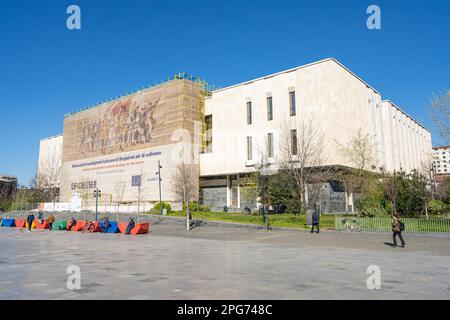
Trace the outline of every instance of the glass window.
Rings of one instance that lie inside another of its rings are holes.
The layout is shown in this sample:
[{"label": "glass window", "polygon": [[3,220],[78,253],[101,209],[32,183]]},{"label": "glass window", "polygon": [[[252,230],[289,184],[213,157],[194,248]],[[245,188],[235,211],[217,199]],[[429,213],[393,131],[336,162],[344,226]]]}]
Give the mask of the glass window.
[{"label": "glass window", "polygon": [[273,158],[274,154],[273,134],[274,133],[268,133],[267,142],[267,150],[268,156],[269,158]]},{"label": "glass window", "polygon": [[289,96],[290,110],[290,116],[295,116],[296,114],[296,106],[295,95],[295,91],[291,91],[293,92],[289,92]]},{"label": "glass window", "polygon": [[292,131],[291,129],[291,151],[292,155],[297,155],[298,150],[297,137],[297,130],[293,129]]},{"label": "glass window", "polygon": [[269,121],[273,120],[273,102],[272,97],[267,97],[267,120]]},{"label": "glass window", "polygon": [[211,153],[212,151],[212,115],[209,115],[205,117],[205,136],[204,151],[202,152],[207,153]]},{"label": "glass window", "polygon": [[247,102],[247,124],[250,125],[252,124],[252,102],[248,101],[250,102]]},{"label": "glass window", "polygon": [[250,136],[248,137],[247,138],[247,160],[252,160],[252,137]]}]

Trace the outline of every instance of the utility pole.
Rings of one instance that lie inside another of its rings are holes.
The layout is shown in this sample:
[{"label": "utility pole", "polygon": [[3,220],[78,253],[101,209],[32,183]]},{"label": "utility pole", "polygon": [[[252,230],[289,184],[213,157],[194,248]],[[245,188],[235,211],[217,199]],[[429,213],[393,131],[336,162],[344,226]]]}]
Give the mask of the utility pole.
[{"label": "utility pole", "polygon": [[96,217],[96,221],[98,221],[98,199],[101,195],[101,192],[97,187],[94,192],[94,196],[96,199],[96,212],[95,210]]},{"label": "utility pole", "polygon": [[158,162],[158,172],[157,170],[156,175],[158,175],[159,189],[159,193],[160,211],[160,215],[164,214],[163,213],[162,199],[161,184],[161,176],[160,169],[162,169],[163,168],[160,163],[159,159]]},{"label": "utility pole", "polygon": [[266,210],[265,205],[265,196],[264,177],[264,159],[262,156],[261,161],[261,196],[262,208],[263,222],[267,231],[268,231],[268,227]]}]

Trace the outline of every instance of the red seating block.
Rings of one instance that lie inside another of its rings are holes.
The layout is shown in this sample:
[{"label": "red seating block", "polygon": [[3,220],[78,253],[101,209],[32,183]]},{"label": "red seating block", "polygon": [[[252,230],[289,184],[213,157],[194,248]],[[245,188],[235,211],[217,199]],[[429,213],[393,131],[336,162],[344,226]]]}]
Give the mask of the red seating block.
[{"label": "red seating block", "polygon": [[40,223],[37,219],[36,222],[36,228],[39,229],[49,229],[49,225],[47,221],[43,220],[45,221],[42,223]]},{"label": "red seating block", "polygon": [[[86,225],[86,221],[77,221],[76,225],[72,227],[70,231],[74,231],[76,232],[81,231],[84,226]],[[67,228],[68,228],[70,224],[70,219],[67,223]]]},{"label": "red seating block", "polygon": [[24,219],[15,219],[15,224],[17,228],[25,228],[26,226],[26,220]]},{"label": "red seating block", "polygon": [[[136,224],[134,228],[131,230],[130,234],[133,235],[141,234],[145,234],[149,232],[150,224],[149,222],[144,222],[146,223],[140,223]],[[123,222],[118,224],[118,227],[121,233],[124,234],[126,233],[126,229],[128,225],[128,222]]]}]

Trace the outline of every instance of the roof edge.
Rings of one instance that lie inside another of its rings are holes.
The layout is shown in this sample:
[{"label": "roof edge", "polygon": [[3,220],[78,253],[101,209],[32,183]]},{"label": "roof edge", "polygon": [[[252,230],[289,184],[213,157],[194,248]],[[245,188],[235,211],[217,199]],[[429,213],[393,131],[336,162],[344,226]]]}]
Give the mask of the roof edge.
[{"label": "roof edge", "polygon": [[395,107],[409,118],[412,120],[424,129],[431,134],[431,131],[428,129],[422,124],[411,116],[400,107],[390,100],[388,99],[386,99],[381,101],[382,103],[385,102],[389,103]]},{"label": "roof edge", "polygon": [[328,58],[317,61],[289,69],[264,76],[236,84],[216,90],[212,91],[212,93],[220,92],[240,86],[249,84],[258,81],[264,80],[276,76],[287,73],[293,72],[298,70],[316,65],[324,62],[333,61],[349,73],[368,87],[374,90],[376,93],[381,95],[374,87],[370,85],[344,65],[335,58],[333,57]]}]

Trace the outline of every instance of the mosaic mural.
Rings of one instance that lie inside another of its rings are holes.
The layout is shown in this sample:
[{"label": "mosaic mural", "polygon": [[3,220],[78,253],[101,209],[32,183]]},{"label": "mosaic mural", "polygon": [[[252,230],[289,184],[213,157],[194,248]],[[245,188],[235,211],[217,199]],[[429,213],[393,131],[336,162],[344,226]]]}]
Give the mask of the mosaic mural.
[{"label": "mosaic mural", "polygon": [[106,108],[102,117],[97,119],[90,120],[86,119],[78,122],[78,129],[81,134],[78,143],[78,150],[81,154],[94,153],[108,154],[114,152],[123,151],[137,145],[148,144],[152,138],[152,130],[156,123],[154,116],[154,112],[159,102],[159,98],[155,101],[146,101],[138,96],[124,100],[117,101]]}]

